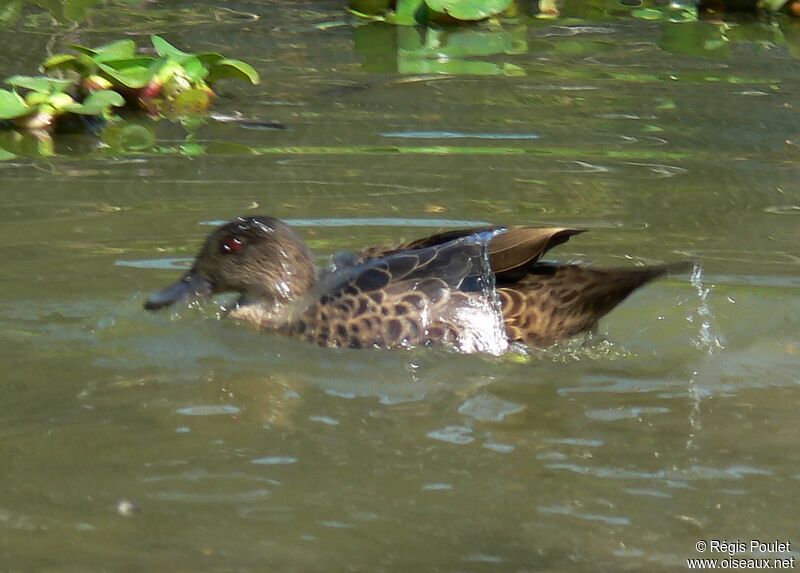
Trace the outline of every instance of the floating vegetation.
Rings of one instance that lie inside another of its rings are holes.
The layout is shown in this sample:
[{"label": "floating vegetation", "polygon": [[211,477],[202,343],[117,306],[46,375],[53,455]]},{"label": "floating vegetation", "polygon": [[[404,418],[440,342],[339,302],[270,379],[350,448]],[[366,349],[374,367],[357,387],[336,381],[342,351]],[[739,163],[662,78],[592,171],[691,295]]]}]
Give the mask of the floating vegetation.
[{"label": "floating vegetation", "polygon": [[364,56],[364,68],[370,71],[427,76],[431,74],[456,75],[487,75],[526,76],[525,70],[509,61],[499,61],[499,58],[527,53],[528,49],[527,28],[521,25],[490,29],[482,27],[451,27],[446,29],[430,27],[420,30],[404,27],[394,27],[381,24],[367,24],[354,29],[355,49]]},{"label": "floating vegetation", "polygon": [[210,106],[214,93],[211,86],[220,79],[228,78],[239,79],[258,85],[260,78],[255,69],[243,61],[226,58],[218,53],[202,53],[194,54],[181,51],[161,37],[153,34],[151,41],[157,56],[138,53],[135,42],[129,39],[121,40],[95,48],[73,45],[76,54],[57,54],[44,61],[42,66],[45,71],[64,71],[70,73],[84,93],[90,93],[97,89],[111,89],[123,95],[128,103],[139,106],[152,113],[176,110],[180,112],[205,111]]},{"label": "floating vegetation", "polygon": [[367,19],[385,21],[393,24],[409,26],[431,23],[448,24],[479,21],[504,14],[513,10],[514,4],[513,0],[350,0],[349,10],[356,15]]},{"label": "floating vegetation", "polygon": [[644,20],[659,21],[684,22],[697,20],[697,8],[694,3],[680,2],[672,2],[668,4],[669,5],[650,8],[639,8],[632,11],[631,16]]},{"label": "floating vegetation", "polygon": [[12,87],[12,91],[0,89],[0,119],[22,128],[33,130],[48,130],[59,125],[63,125],[64,120],[75,119],[75,116],[90,116],[103,119],[112,117],[111,109],[125,104],[124,98],[114,91],[103,89],[94,91],[78,101],[74,95],[67,92],[74,86],[71,81],[41,76],[35,77],[18,75],[6,79],[5,83]]},{"label": "floating vegetation", "polygon": [[12,90],[0,89],[0,123],[24,129],[49,131],[57,128],[94,126],[116,118],[111,109],[128,105],[143,109],[153,116],[174,115],[198,115],[207,112],[215,94],[212,87],[217,81],[227,78],[243,80],[253,84],[259,84],[259,75],[253,67],[242,61],[227,58],[221,54],[209,52],[195,54],[184,52],[157,35],[152,35],[151,40],[156,56],[139,53],[134,40],[126,39],[93,48],[73,44],[74,53],[59,53],[48,58],[40,65],[44,72],[57,76],[11,76],[4,81]]}]

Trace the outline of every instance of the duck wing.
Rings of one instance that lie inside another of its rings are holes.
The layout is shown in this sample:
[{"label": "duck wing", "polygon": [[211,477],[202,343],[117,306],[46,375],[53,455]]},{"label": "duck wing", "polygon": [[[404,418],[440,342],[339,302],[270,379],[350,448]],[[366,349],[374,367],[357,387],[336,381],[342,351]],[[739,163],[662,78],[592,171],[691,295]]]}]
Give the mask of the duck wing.
[{"label": "duck wing", "polygon": [[376,258],[385,257],[406,251],[436,247],[473,236],[480,236],[491,232],[491,237],[488,243],[488,254],[491,267],[499,280],[512,280],[525,274],[525,270],[538,260],[549,250],[567,241],[571,237],[585,230],[559,227],[551,228],[539,228],[520,226],[508,227],[486,226],[447,231],[436,234],[392,247],[371,247],[350,255],[341,254],[337,266],[345,262],[357,263]]},{"label": "duck wing", "polygon": [[494,277],[487,265],[487,248],[497,231],[490,228],[443,242],[437,241],[417,247],[384,251],[383,255],[357,259],[320,277],[319,284],[293,322],[290,333],[329,346],[367,347],[371,346],[384,347],[417,346],[442,342],[461,351],[502,352],[506,345],[505,333],[494,289]]},{"label": "duck wing", "polygon": [[499,282],[509,281],[524,275],[531,266],[540,260],[543,255],[551,249],[566,242],[573,236],[584,232],[585,230],[559,227],[553,228],[512,227],[505,232],[494,236],[491,240],[489,246],[489,257],[492,268],[497,276]]}]

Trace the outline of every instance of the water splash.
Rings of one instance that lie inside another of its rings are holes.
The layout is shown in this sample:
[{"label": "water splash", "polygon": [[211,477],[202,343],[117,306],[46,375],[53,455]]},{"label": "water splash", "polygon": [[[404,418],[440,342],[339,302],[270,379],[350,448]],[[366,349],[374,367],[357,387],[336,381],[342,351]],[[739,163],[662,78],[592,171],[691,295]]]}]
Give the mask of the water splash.
[{"label": "water splash", "polygon": [[713,289],[713,285],[706,287],[703,277],[703,269],[701,265],[695,263],[690,281],[697,293],[698,305],[687,317],[687,321],[691,324],[699,324],[698,334],[693,340],[693,345],[699,350],[704,351],[708,356],[719,350],[724,349],[723,339],[717,334],[713,323],[714,319],[709,302],[709,295]]},{"label": "water splash", "polygon": [[[489,245],[493,237],[505,230],[495,229],[468,236],[438,247],[439,251],[444,253],[452,248],[455,274],[449,278],[452,273],[448,269],[449,265],[438,270],[433,276],[456,283],[458,290],[475,293],[477,296],[466,298],[462,304],[452,306],[441,318],[455,327],[456,338],[452,342],[453,348],[461,353],[482,352],[498,356],[504,354],[509,345],[506,334],[501,302],[495,281],[495,275],[490,262]],[[467,272],[457,270],[462,265]]]},{"label": "water splash", "polygon": [[[697,335],[692,340],[693,345],[707,356],[710,356],[719,350],[724,349],[723,339],[717,332],[714,322],[714,318],[709,301],[709,295],[713,289],[713,285],[707,287],[704,281],[703,267],[695,263],[690,281],[691,285],[695,288],[698,300],[697,307],[691,310],[687,316],[687,322],[692,325],[698,325]],[[691,406],[689,417],[690,432],[685,447],[690,450],[696,448],[695,441],[695,436],[702,428],[700,407],[703,393],[697,382],[700,370],[694,369],[690,377],[688,390]]]},{"label": "water splash", "polygon": [[504,357],[507,361],[517,363],[528,363],[532,361],[538,361],[568,364],[589,360],[596,360],[611,361],[632,358],[635,354],[623,346],[593,332],[590,332],[560,341],[546,348],[540,348],[529,346],[519,343],[511,343],[509,352]]}]

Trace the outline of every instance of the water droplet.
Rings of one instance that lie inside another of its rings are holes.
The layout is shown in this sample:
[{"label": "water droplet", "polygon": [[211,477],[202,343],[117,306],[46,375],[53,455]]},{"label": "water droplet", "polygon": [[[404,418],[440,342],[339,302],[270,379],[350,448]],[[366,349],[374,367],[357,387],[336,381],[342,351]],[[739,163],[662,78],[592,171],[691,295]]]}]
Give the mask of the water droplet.
[{"label": "water droplet", "polygon": [[474,441],[471,429],[461,426],[450,426],[437,430],[430,431],[426,434],[429,438],[458,445],[463,445],[468,444]]},{"label": "water droplet", "polygon": [[251,463],[258,465],[289,465],[297,463],[298,459],[294,457],[288,456],[266,456],[252,459]]},{"label": "water droplet", "polygon": [[124,517],[130,517],[137,513],[139,513],[141,510],[137,505],[130,501],[126,499],[122,499],[117,502],[116,509],[118,514]]},{"label": "water droplet", "polygon": [[784,215],[800,215],[800,205],[781,205],[777,206],[769,206],[764,208],[764,211],[768,213]]},{"label": "water droplet", "polygon": [[175,411],[179,414],[193,416],[229,415],[240,413],[240,408],[230,405],[202,405],[198,406],[192,406],[179,408]]},{"label": "water droplet", "polygon": [[435,483],[431,483],[423,485],[422,490],[427,491],[443,491],[452,490],[453,486],[448,483],[437,482],[433,482]]},{"label": "water droplet", "polygon": [[309,420],[321,423],[327,425],[331,426],[335,426],[339,425],[339,421],[333,418],[325,416],[309,416]]}]

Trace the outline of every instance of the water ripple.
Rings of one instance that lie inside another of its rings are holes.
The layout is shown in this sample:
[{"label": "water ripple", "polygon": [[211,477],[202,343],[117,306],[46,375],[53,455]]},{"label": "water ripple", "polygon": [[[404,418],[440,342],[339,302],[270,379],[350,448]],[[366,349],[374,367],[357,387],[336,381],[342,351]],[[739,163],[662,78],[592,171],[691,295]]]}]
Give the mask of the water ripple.
[{"label": "water ripple", "polygon": [[630,519],[620,516],[608,516],[599,514],[583,513],[578,513],[575,509],[568,506],[550,506],[548,507],[539,507],[538,511],[545,514],[562,515],[574,517],[589,521],[597,521],[613,525],[630,525]]},{"label": "water ripple", "polygon": [[384,137],[412,139],[476,139],[499,140],[531,140],[540,139],[539,135],[531,133],[493,133],[471,132],[445,131],[407,131],[403,132],[383,132],[379,134]]},{"label": "water ripple", "polygon": [[255,490],[237,493],[210,494],[182,492],[178,491],[170,492],[160,492],[147,496],[155,499],[166,501],[189,503],[220,503],[224,504],[231,503],[252,502],[262,500],[270,496],[272,491],[265,489]]},{"label": "water ripple", "polygon": [[252,464],[261,465],[289,465],[294,464],[298,462],[298,458],[290,456],[266,456],[252,459],[251,462]]},{"label": "water ripple", "polygon": [[[451,227],[455,228],[460,227],[486,226],[491,223],[480,220],[406,218],[399,218],[392,217],[388,218],[331,218],[283,219],[286,224],[297,227],[363,227],[370,226],[409,227],[407,226],[429,228]],[[199,223],[208,226],[219,226],[230,222],[225,220],[212,220]]]},{"label": "water ripple", "polygon": [[664,480],[671,487],[676,481],[691,480],[742,479],[749,476],[770,476],[774,474],[770,471],[748,465],[734,465],[724,468],[718,468],[706,466],[693,465],[685,469],[675,468],[664,470],[646,471],[609,467],[593,467],[572,463],[554,463],[546,465],[547,469],[563,469],[574,473],[606,479],[651,479]]},{"label": "water ripple", "polygon": [[231,415],[240,413],[240,408],[230,405],[202,405],[198,406],[192,406],[179,408],[175,411],[179,414],[191,416],[202,416],[225,415]]},{"label": "water ripple", "polygon": [[458,408],[458,412],[462,414],[473,418],[480,421],[485,421],[500,422],[512,415],[521,412],[527,408],[523,405],[519,404],[488,395],[478,395],[463,402]]},{"label": "water ripple", "polygon": [[458,445],[464,445],[473,442],[475,438],[474,438],[470,429],[462,426],[449,426],[441,429],[431,431],[426,434],[429,438]]}]

